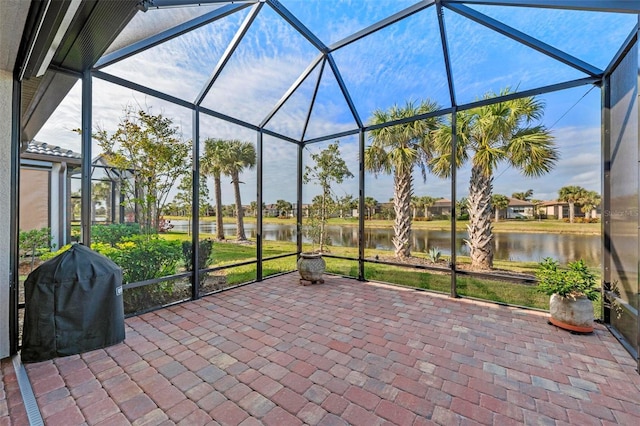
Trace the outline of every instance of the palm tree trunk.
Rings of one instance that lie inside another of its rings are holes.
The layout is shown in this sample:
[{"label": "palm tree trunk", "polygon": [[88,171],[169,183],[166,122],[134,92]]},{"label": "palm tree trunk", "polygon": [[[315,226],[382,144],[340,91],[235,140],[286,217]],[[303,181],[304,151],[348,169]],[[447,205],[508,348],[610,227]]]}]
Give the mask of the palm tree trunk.
[{"label": "palm tree trunk", "polygon": [[496,205],[495,210],[495,222],[498,222],[499,220],[499,210],[500,210]]},{"label": "palm tree trunk", "polygon": [[223,227],[223,215],[222,211],[221,188],[221,178],[219,174],[214,176],[214,188],[216,203],[216,239],[220,241],[225,239]]},{"label": "palm tree trunk", "polygon": [[472,264],[472,268],[483,269],[490,269],[493,265],[493,238],[491,220],[491,208],[492,176],[485,176],[481,168],[473,165],[471,175],[468,200],[469,222],[467,226],[468,230],[468,240],[465,241],[469,247]]},{"label": "palm tree trunk", "polygon": [[394,206],[395,218],[393,227],[394,229],[394,236],[392,240],[395,248],[395,257],[402,259],[410,257],[411,217],[412,176],[411,169],[406,172],[402,173],[395,172],[394,177]]},{"label": "palm tree trunk", "polygon": [[246,238],[243,221],[243,211],[241,201],[239,181],[239,177],[237,172],[233,172],[232,175],[235,196],[236,214],[236,223],[237,227],[236,238],[239,241],[245,241]]},{"label": "palm tree trunk", "polygon": [[569,215],[570,223],[574,223],[575,209],[574,202],[569,202]]}]

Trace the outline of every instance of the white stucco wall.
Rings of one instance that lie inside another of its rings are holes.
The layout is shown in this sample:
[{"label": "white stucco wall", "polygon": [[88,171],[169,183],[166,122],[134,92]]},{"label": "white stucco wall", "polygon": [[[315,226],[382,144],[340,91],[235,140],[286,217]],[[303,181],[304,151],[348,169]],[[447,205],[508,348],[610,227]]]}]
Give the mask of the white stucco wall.
[{"label": "white stucco wall", "polygon": [[9,356],[9,277],[10,229],[11,207],[10,203],[11,181],[11,110],[12,88],[12,73],[0,70],[0,108],[0,201],[0,248],[0,359]]}]

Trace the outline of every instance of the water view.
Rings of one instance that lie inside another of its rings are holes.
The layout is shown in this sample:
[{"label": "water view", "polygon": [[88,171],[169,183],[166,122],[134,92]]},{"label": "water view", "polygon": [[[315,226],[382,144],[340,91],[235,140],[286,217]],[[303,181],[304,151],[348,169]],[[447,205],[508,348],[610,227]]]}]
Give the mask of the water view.
[{"label": "water view", "polygon": [[[601,237],[597,235],[538,233],[495,233],[495,260],[522,261],[538,262],[545,257],[553,257],[564,263],[582,258],[588,265],[596,266],[601,264]],[[412,251],[424,252],[436,247],[444,255],[450,255],[450,233],[446,231],[416,229],[412,230]],[[365,249],[393,250],[392,238],[394,230],[386,228],[365,228]],[[358,229],[354,226],[328,226],[328,231],[333,246],[348,247],[358,247]],[[268,223],[263,225],[263,239],[269,241],[296,241],[296,229],[294,225]],[[465,232],[458,232],[456,239],[457,255],[468,255],[468,250],[463,240],[467,237]],[[215,223],[203,221],[200,225],[200,233],[215,233]],[[245,230],[248,238],[256,238],[256,230],[255,223],[245,223]],[[188,221],[172,221],[175,230],[186,232],[188,228]],[[225,235],[235,235],[235,224],[224,224]],[[303,238],[303,242],[310,242],[307,238]]]}]

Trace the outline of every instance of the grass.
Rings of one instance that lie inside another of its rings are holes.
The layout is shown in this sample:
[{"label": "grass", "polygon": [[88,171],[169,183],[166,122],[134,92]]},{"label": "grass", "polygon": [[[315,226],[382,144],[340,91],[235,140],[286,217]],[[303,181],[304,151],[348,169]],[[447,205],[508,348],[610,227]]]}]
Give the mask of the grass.
[{"label": "grass", "polygon": [[[535,285],[459,275],[456,282],[458,294],[464,296],[513,305],[548,310],[548,296],[538,292]],[[451,276],[447,273],[428,271],[408,267],[369,263],[365,263],[365,279],[395,284],[449,294],[451,285]],[[237,244],[232,240],[227,242],[214,242],[212,267],[231,265],[247,261],[257,261],[255,241],[248,244]],[[257,275],[257,263],[252,263],[247,265],[233,266],[213,273],[217,275],[224,275],[228,286],[254,281]],[[327,272],[357,278],[359,269],[358,260],[340,259],[325,257]],[[296,258],[294,255],[263,262],[263,277],[296,270]],[[537,262],[494,261],[494,267],[498,270],[523,273],[534,275],[537,267]],[[278,241],[267,241],[263,247],[263,258],[296,252],[296,244],[292,242]],[[329,248],[331,254],[353,258],[357,257],[357,249],[346,247],[333,247]],[[183,241],[192,238],[186,233],[170,232],[160,235],[165,239]],[[383,259],[392,257],[392,252],[383,250],[366,249],[366,257],[371,258],[377,255]],[[460,267],[471,263],[468,257],[458,256],[457,261]],[[427,254],[417,252],[412,255],[418,259],[426,258]],[[596,317],[600,316],[600,304],[596,302]],[[201,238],[215,238],[210,234],[201,234]],[[592,268],[593,272],[599,277],[600,269]],[[445,259],[441,266],[446,266],[449,260]]]},{"label": "grass", "polygon": [[[549,233],[572,234],[601,235],[601,223],[569,223],[559,220],[548,219],[546,220],[503,220],[493,223],[493,230],[497,233],[509,232],[524,233]],[[412,221],[412,228],[417,229],[445,231],[449,231],[452,223],[448,220],[432,220],[428,221]],[[393,220],[365,220],[365,227],[383,229],[393,227]],[[331,218],[328,223],[337,226],[358,226],[358,218]],[[294,218],[282,218],[264,217],[263,223],[295,226],[296,222]],[[466,231],[468,222],[460,220],[456,222],[456,231]],[[170,220],[187,220],[187,217],[173,216],[164,216]],[[200,222],[215,222],[215,217],[201,217]],[[235,218],[229,217],[223,217],[224,223],[235,223]],[[255,217],[248,216],[244,218],[245,222],[252,223],[256,221]]]},{"label": "grass", "polygon": [[[548,296],[538,292],[535,286],[524,284],[458,275],[456,284],[459,295],[502,303],[548,310]],[[378,281],[449,294],[451,281],[450,275],[407,267],[370,263],[365,263],[365,277],[368,280]],[[243,245],[230,242],[214,242],[212,266],[222,266],[256,259],[256,245]],[[216,273],[226,275],[227,285],[233,285],[256,280],[256,263],[228,268]],[[358,264],[357,260],[339,259],[325,257],[327,272],[356,278],[358,274]],[[295,255],[283,258],[263,262],[263,277],[297,269]],[[496,269],[534,274],[537,266],[535,262],[506,262],[495,262]],[[265,257],[296,252],[295,243],[270,241],[263,251]],[[353,249],[341,247],[330,247],[332,255],[355,257]],[[185,240],[189,238],[188,234],[169,233],[162,236],[171,239]],[[390,252],[382,250],[367,250],[367,256],[390,256]],[[470,263],[470,259],[463,257],[457,257],[459,264]],[[415,253],[415,257],[426,257],[425,253]],[[203,234],[202,238],[211,237]]]}]

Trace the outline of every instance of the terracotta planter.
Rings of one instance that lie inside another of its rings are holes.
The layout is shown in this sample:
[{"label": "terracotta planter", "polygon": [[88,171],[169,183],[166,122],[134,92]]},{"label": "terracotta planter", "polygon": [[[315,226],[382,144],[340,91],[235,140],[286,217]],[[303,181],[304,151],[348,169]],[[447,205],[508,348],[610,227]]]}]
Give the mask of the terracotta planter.
[{"label": "terracotta planter", "polygon": [[326,267],[326,264],[320,253],[301,253],[297,264],[300,275],[303,280],[314,282],[323,282],[322,277]]},{"label": "terracotta planter", "polygon": [[592,302],[585,296],[579,296],[575,298],[569,297],[564,297],[554,294],[550,300],[550,312],[551,316],[549,322],[552,324],[567,330],[580,333],[591,333],[593,329],[594,315]]}]

